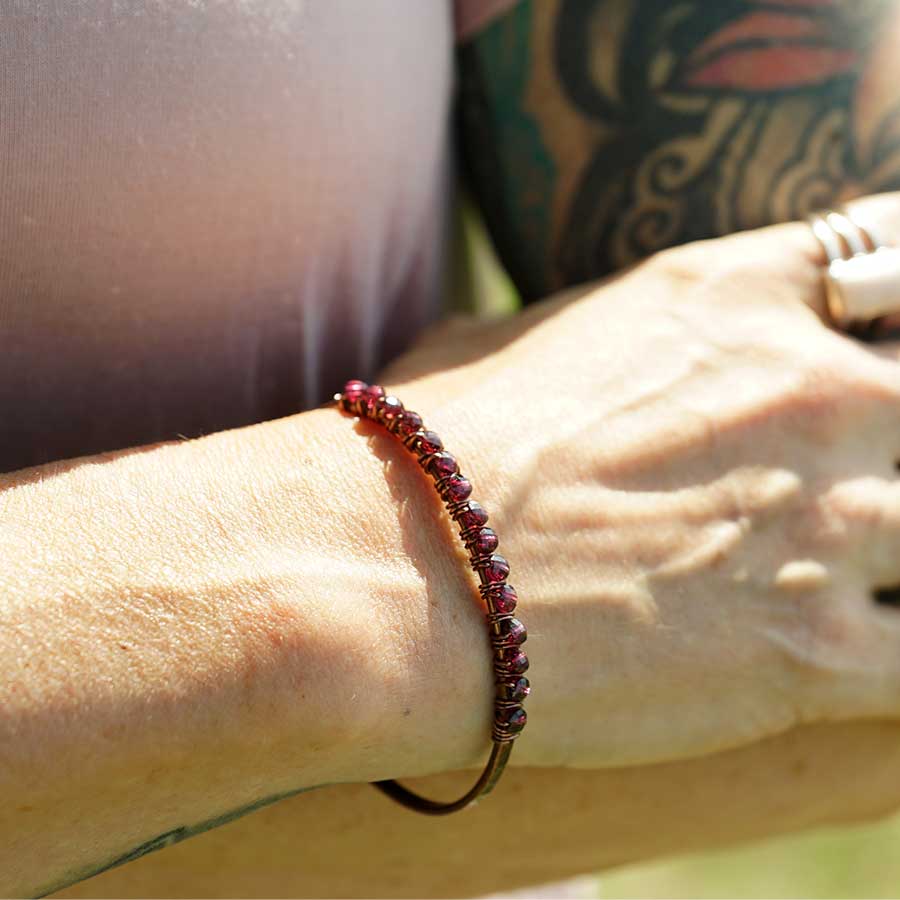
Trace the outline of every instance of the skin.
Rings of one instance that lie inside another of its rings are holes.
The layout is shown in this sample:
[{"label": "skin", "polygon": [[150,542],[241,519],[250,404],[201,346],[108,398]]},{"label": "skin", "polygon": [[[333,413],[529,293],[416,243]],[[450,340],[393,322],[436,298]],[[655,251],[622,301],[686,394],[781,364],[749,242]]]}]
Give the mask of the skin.
[{"label": "skin", "polygon": [[[789,225],[678,248],[594,289],[573,291],[498,328],[479,337],[469,328],[439,333],[394,373],[419,375],[403,392],[439,397],[440,416],[478,422],[477,443],[493,450],[476,474],[490,508],[502,510],[498,527],[511,559],[528,559],[528,568],[514,579],[529,598],[530,650],[536,670],[545,651],[554,663],[539,673],[554,689],[529,699],[529,708],[542,724],[521,737],[520,761],[590,768],[668,761],[738,746],[808,722],[897,713],[896,642],[900,636],[895,612],[872,603],[873,591],[900,583],[896,525],[897,402],[900,377],[889,342],[875,351],[823,327],[813,309],[821,305],[821,254],[805,226]],[[889,209],[896,230],[896,194],[859,207],[870,219]],[[584,708],[604,710],[602,720],[585,719]],[[439,368],[440,377],[421,373],[420,365]],[[465,451],[479,464],[475,443]]]},{"label": "skin", "polygon": [[[516,746],[515,765],[552,770],[646,768],[748,746],[807,724],[898,717],[900,619],[871,601],[872,588],[898,582],[896,459],[900,372],[889,343],[878,353],[824,327],[810,307],[821,298],[817,251],[805,227],[790,225],[674,250],[605,284],[558,298],[490,328],[450,325],[397,365],[390,382],[444,434],[455,424],[455,447],[501,533],[523,599],[535,693],[528,706],[532,720]],[[4,493],[5,623],[2,659],[17,661],[3,682],[4,793],[9,799],[2,864],[8,894],[39,893],[180,833],[187,835],[222,815],[302,787],[471,769],[484,761],[490,714],[489,659],[481,613],[430,488],[395,441],[327,409],[194,441],[12,475]],[[617,851],[625,860],[657,852],[657,818],[649,816]],[[796,823],[853,815],[855,792],[823,810],[798,807]],[[333,529],[324,534],[315,510],[322,497],[334,498]],[[334,491],[327,479],[352,471],[354,490]],[[166,565],[122,566],[122,559],[166,560]],[[571,359],[564,385],[551,360]],[[577,354],[588,336],[599,354]],[[541,429],[548,416],[566,427]],[[22,548],[44,546],[40,559]]]},{"label": "skin", "polygon": [[[528,819],[536,846],[552,846],[563,824],[574,837],[570,849],[493,877],[467,874],[474,891],[559,876],[665,852],[880,812],[895,805],[896,728],[857,720],[898,717],[898,624],[893,610],[874,605],[871,592],[897,585],[897,368],[891,344],[876,352],[826,330],[817,319],[821,260],[804,227],[788,226],[665,252],[605,284],[552,298],[512,322],[474,329],[463,324],[427,336],[384,379],[452,441],[498,529],[523,601],[536,694],[527,705],[532,719],[516,750],[506,806],[493,805],[492,836],[522,813],[511,792],[518,786],[547,814]],[[11,894],[39,893],[181,839],[271,798],[321,785],[470,769],[483,761],[490,708],[484,628],[460,556],[447,551],[450,533],[422,479],[391,442],[330,412],[316,412],[208,438],[14,473],[2,485],[2,654],[0,783],[6,798],[0,888]],[[531,215],[519,216],[524,179],[492,199],[480,185],[494,234],[527,298],[604,274],[679,241],[803,214],[802,204],[726,216],[685,231],[705,194],[677,194],[682,213],[648,243],[625,226],[654,208],[635,188],[655,152],[681,135],[677,118],[658,146],[627,148],[636,170],[608,177],[631,192],[613,214],[580,228],[583,209],[608,209],[589,171],[609,165],[615,120],[571,141],[572,122],[589,118],[573,99],[572,72],[556,72],[546,36],[563,32],[564,3],[518,12],[535,47],[500,106],[531,135],[554,137],[547,181]],[[384,896],[460,876],[421,822],[362,785],[315,790],[228,827],[246,853],[274,847],[266,827],[310,809],[306,834],[344,836],[338,847],[269,856],[279,884],[268,883],[219,831],[89,881],[91,892],[371,894],[374,867]],[[880,58],[867,38],[849,69],[747,100],[748,85],[721,86],[704,100],[702,135],[740,98],[744,116],[774,130],[799,96],[810,115],[829,106],[866,115],[841,132],[845,144],[892,133],[890,108],[861,60]],[[332,861],[356,853],[403,814],[417,855],[415,867],[349,865],[337,876]],[[861,168],[845,151],[828,191],[807,196],[807,205],[859,190]],[[494,144],[503,171],[529,171],[504,154],[534,151],[526,140]],[[532,84],[565,85],[562,102],[535,104],[522,90]],[[484,852],[484,835],[456,824],[460,851]],[[853,790],[835,790],[850,753],[860,764]],[[728,197],[778,196],[748,177]],[[878,186],[891,184],[890,141],[877,160]],[[723,166],[732,145],[699,148]],[[167,881],[172,854],[179,854],[178,882]],[[737,23],[748,4],[724,4]],[[892,212],[885,214],[887,233],[900,237]],[[704,813],[685,823],[685,804]],[[150,881],[128,883],[138,866]],[[767,171],[763,158],[743,172]]]}]

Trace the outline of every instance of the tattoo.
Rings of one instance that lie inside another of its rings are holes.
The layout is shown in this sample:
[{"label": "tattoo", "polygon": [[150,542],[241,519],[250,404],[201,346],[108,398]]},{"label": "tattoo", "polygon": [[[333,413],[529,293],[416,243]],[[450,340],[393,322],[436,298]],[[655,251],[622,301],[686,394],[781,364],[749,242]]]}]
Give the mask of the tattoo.
[{"label": "tattoo", "polygon": [[667,246],[802,217],[815,208],[866,192],[900,188],[900,3],[893,0],[523,0],[461,49],[459,115],[464,163],[501,256],[526,300],[614,271]]},{"label": "tattoo", "polygon": [[187,839],[231,822],[248,814],[285,799],[316,789],[316,787],[299,789],[267,797],[227,813],[192,826],[182,826],[171,830],[141,844],[124,854],[98,866],[73,873],[61,882],[42,889],[36,896],[42,897],[81,881],[140,858],[153,852],[182,842]]}]

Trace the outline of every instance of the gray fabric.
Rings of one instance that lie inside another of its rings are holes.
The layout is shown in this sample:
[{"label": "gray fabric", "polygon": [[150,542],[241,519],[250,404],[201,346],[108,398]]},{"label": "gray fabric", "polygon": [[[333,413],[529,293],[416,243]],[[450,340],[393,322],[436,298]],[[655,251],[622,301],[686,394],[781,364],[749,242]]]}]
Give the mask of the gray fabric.
[{"label": "gray fabric", "polygon": [[0,0],[0,470],[175,436],[194,435],[283,415],[320,403],[349,376],[369,376],[439,312],[447,185],[448,104],[451,87],[452,27],[449,3],[372,0]]}]

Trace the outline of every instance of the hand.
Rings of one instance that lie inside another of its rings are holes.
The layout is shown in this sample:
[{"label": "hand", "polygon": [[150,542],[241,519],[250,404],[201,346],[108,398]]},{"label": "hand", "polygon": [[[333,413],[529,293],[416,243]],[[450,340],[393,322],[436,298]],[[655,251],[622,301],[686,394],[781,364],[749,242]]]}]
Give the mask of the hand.
[{"label": "hand", "polygon": [[[874,350],[825,327],[813,310],[821,305],[822,258],[806,225],[789,224],[670,250],[606,283],[566,293],[499,324],[455,323],[439,329],[382,379],[444,436],[492,517],[519,593],[534,691],[527,704],[530,720],[513,757],[514,763],[584,767],[617,766],[698,756],[760,740],[803,723],[900,716],[900,611],[874,603],[872,591],[900,583],[900,495],[895,466],[900,450],[900,374],[893,347]],[[476,606],[448,595],[460,628],[435,635],[430,615],[413,607],[404,613],[416,646],[433,648],[435,640],[459,666],[457,686],[448,702],[462,710],[484,691],[487,651]],[[880,199],[900,235],[900,199]],[[425,685],[433,651],[419,660]]]}]

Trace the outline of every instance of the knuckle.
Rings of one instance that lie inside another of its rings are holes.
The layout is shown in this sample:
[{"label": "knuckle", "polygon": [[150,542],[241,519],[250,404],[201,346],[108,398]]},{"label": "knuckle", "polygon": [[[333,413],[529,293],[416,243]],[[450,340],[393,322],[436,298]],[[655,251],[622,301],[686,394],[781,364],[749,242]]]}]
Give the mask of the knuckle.
[{"label": "knuckle", "polygon": [[880,531],[887,523],[888,512],[887,501],[889,489],[883,480],[875,476],[863,476],[852,480],[835,483],[821,498],[820,508],[824,518],[836,518],[852,526],[856,532],[861,531],[865,534]]}]

